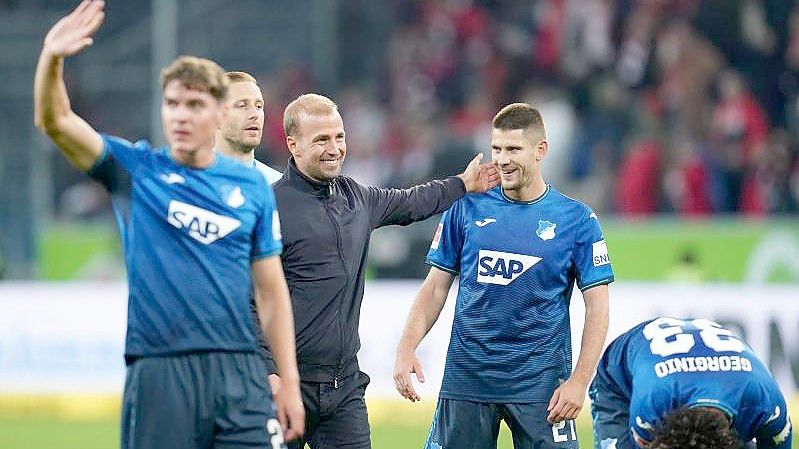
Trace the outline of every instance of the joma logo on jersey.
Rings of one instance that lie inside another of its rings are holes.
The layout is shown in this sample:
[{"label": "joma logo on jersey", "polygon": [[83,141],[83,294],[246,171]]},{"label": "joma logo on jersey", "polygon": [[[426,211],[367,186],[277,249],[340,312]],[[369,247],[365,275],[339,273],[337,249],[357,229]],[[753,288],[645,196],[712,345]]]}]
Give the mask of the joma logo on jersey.
[{"label": "joma logo on jersey", "polygon": [[480,250],[479,252],[477,281],[481,283],[504,285],[508,285],[526,271],[541,260],[541,258],[527,255],[487,250]]},{"label": "joma logo on jersey", "polygon": [[206,245],[210,244],[221,238],[225,237],[241,225],[240,221],[229,217],[217,214],[195,206],[178,201],[172,200],[169,204],[167,220],[170,224],[179,229],[185,230],[190,237]]}]

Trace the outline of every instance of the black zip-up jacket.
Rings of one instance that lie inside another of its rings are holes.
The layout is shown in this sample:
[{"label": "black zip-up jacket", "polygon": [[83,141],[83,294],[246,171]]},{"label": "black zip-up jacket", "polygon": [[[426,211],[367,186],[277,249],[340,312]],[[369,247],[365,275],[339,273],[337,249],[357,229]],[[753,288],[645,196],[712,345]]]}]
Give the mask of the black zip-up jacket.
[{"label": "black zip-up jacket", "polygon": [[[444,211],[466,193],[463,181],[457,177],[434,181],[408,189],[388,189],[362,186],[347,176],[339,176],[329,182],[319,182],[303,176],[291,158],[282,178],[273,185],[280,216],[283,246],[282,262],[292,301],[295,326],[298,364],[302,382],[335,382],[359,370],[356,355],[360,347],[358,328],[365,281],[364,275],[370,235],[374,229],[388,225],[407,225]],[[266,355],[271,374],[277,372],[267,350]]]}]

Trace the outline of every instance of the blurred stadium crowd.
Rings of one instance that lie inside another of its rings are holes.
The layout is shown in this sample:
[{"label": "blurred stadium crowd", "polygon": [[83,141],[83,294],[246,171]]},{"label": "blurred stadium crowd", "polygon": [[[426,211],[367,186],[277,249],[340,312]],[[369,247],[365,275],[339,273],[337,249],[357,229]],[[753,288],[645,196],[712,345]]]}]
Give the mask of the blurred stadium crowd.
[{"label": "blurred stadium crowd", "polygon": [[[550,133],[551,147],[546,170],[551,181],[602,211],[631,215],[671,212],[689,216],[728,213],[760,215],[796,212],[799,202],[799,167],[796,136],[799,129],[799,8],[793,1],[765,2],[754,0],[586,0],[496,1],[442,0],[421,2],[392,2],[398,22],[391,32],[380,75],[368,88],[355,84],[338,92],[349,135],[349,173],[367,182],[385,185],[408,185],[419,180],[455,172],[468,152],[487,147],[489,122],[498,105],[517,100],[531,101],[542,109]],[[294,73],[289,77],[262,77],[270,89],[271,117],[280,117],[280,107],[299,91],[314,89],[310,80]],[[276,159],[284,154],[279,120],[272,120],[266,146]],[[357,16],[358,8],[346,2],[341,5]],[[346,16],[341,24],[345,34],[350,33]]]},{"label": "blurred stadium crowd", "polygon": [[[376,2],[353,0],[336,3],[336,83],[325,90],[340,103],[348,133],[349,152],[345,171],[360,181],[374,185],[405,186],[431,177],[455,173],[475,150],[488,151],[489,121],[499,105],[512,101],[530,101],[542,110],[549,131],[550,149],[545,168],[550,182],[600,211],[632,216],[666,213],[690,216],[734,213],[759,216],[799,212],[799,160],[796,147],[799,128],[799,2],[746,0],[402,0]],[[322,90],[303,54],[289,64],[273,67],[259,66],[251,53],[252,66],[223,67],[256,72],[267,101],[267,128],[258,157],[281,170],[287,158],[281,123],[283,106],[302,92]],[[81,177],[65,175],[54,182],[59,214],[90,215],[105,207]],[[76,108],[103,116],[103,129],[137,139],[123,123],[131,114],[110,113],[91,96],[83,98],[77,85]],[[147,1],[110,5],[109,27],[127,17],[150,14]],[[1,0],[0,9],[49,8],[60,2],[65,10],[75,2]],[[257,39],[281,42],[265,25]]]}]

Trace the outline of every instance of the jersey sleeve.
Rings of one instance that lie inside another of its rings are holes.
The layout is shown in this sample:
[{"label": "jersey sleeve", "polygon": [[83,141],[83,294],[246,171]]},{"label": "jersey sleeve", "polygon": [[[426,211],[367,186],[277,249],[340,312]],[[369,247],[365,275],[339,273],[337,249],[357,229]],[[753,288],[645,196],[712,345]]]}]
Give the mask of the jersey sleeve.
[{"label": "jersey sleeve", "polygon": [[276,201],[272,187],[266,183],[264,179],[260,177],[259,190],[265,192],[263,205],[261,213],[257,220],[254,232],[251,258],[254,260],[260,259],[279,254],[282,252],[282,241],[279,214],[276,205]]},{"label": "jersey sleeve", "polygon": [[574,258],[574,264],[576,271],[577,286],[583,291],[592,287],[613,282],[614,276],[606,243],[596,214],[586,207],[575,241]]},{"label": "jersey sleeve", "polygon": [[440,222],[437,227],[426,258],[426,263],[430,265],[448,272],[452,274],[458,274],[460,270],[460,258],[463,242],[463,227],[461,224],[461,202],[457,201],[451,208],[445,211]]},{"label": "jersey sleeve", "polygon": [[87,172],[90,177],[101,184],[110,192],[116,192],[124,188],[125,181],[129,181],[129,177],[140,163],[151,155],[151,148],[145,140],[134,143],[117,137],[101,134],[103,145],[102,153],[96,162]]},{"label": "jersey sleeve", "polygon": [[785,401],[781,393],[777,391],[771,393],[768,397],[763,399],[764,402],[770,404],[769,414],[764,414],[765,419],[758,429],[756,435],[757,449],[767,448],[788,449],[792,448],[792,425]]}]

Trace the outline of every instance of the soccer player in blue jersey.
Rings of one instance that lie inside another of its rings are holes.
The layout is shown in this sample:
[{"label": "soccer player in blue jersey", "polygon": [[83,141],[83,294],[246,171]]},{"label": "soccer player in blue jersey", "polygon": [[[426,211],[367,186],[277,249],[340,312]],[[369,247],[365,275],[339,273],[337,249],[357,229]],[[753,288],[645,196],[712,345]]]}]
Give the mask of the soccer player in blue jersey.
[{"label": "soccer player in blue jersey", "polygon": [[[584,402],[586,391],[603,347],[608,321],[608,284],[614,280],[605,241],[596,216],[587,206],[562,194],[543,181],[540,164],[549,150],[541,114],[529,104],[517,103],[502,108],[494,118],[491,140],[492,160],[500,171],[501,185],[483,194],[469,194],[455,203],[442,217],[427,257],[430,270],[413,304],[397,352],[394,376],[398,392],[412,401],[420,399],[410,380],[410,372],[424,380],[421,364],[414,351],[437,319],[456,275],[461,277],[442,387],[426,448],[495,447],[500,421],[505,420],[512,432],[515,448],[578,448],[574,422]],[[587,309],[579,357],[572,373],[569,304],[574,283],[580,288]]]},{"label": "soccer player in blue jersey", "polygon": [[748,447],[790,449],[792,442],[792,429],[784,398],[777,384],[764,365],[747,345],[730,331],[707,319],[684,319],[661,317],[639,324],[613,341],[604,353],[589,391],[591,401],[596,449],[634,449],[640,447],[655,449],[729,449],[741,447],[743,443]]},{"label": "soccer player in blue jersey", "polygon": [[256,79],[248,73],[239,71],[226,72],[229,83],[227,99],[228,112],[216,134],[216,146],[220,151],[229,156],[237,159],[259,170],[270,185],[281,178],[282,173],[255,159],[255,149],[261,142],[265,119],[264,100]]},{"label": "soccer player in blue jersey", "polygon": [[[76,167],[87,172],[111,192],[128,270],[129,303],[125,356],[128,367],[123,406],[122,448],[165,449],[284,447],[281,427],[286,428],[286,439],[303,434],[304,412],[300,397],[290,302],[279,256],[281,249],[280,230],[272,191],[259,173],[213,150],[214,133],[224,117],[227,82],[223,71],[212,61],[182,56],[163,71],[162,124],[170,146],[153,150],[145,140],[137,143],[98,133],[71,109],[63,77],[64,59],[88,47],[104,18],[103,1],[85,1],[54,25],[45,38],[34,81],[35,121]],[[254,277],[258,290],[258,311],[284,383],[273,403],[270,399],[264,364],[256,352],[255,334],[248,304]]]}]

